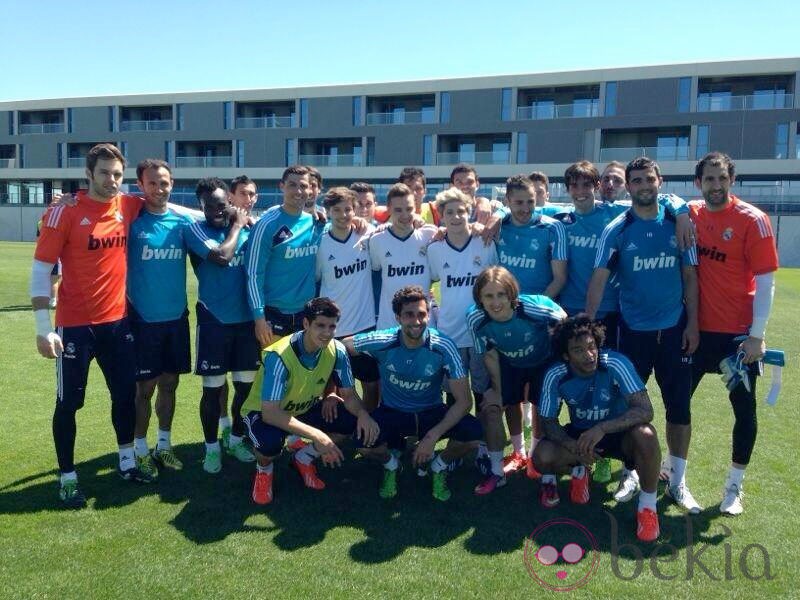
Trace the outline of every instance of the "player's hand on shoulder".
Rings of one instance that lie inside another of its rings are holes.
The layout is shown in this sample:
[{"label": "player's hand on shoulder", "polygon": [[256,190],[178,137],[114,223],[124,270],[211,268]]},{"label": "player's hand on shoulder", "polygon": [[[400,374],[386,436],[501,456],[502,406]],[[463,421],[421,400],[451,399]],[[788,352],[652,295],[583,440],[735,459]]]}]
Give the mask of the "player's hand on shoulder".
[{"label": "player's hand on shoulder", "polygon": [[77,197],[70,193],[64,193],[62,194],[54,194],[52,199],[51,206],[63,205],[71,207],[77,205]]},{"label": "player's hand on shoulder", "polygon": [[54,332],[50,332],[45,336],[37,335],[36,339],[37,349],[41,356],[50,359],[58,358],[63,352],[63,344],[61,338]]}]

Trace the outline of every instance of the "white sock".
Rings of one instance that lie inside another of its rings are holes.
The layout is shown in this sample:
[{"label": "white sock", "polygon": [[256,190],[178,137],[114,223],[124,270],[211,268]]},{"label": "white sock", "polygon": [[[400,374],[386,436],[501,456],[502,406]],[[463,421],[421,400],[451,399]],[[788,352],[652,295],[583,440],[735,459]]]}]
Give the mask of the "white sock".
[{"label": "white sock", "polygon": [[230,428],[231,426],[231,421],[229,416],[223,416],[225,417],[220,417],[218,422],[219,424],[219,428],[220,430],[224,430],[226,428]]},{"label": "white sock", "polygon": [[394,454],[391,454],[389,460],[384,463],[384,468],[391,471],[396,471],[399,467],[399,462],[397,458]]},{"label": "white sock", "polygon": [[642,490],[639,494],[638,506],[638,510],[647,509],[653,510],[655,513],[656,509],[657,495],[656,491],[652,492],[646,492]]},{"label": "white sock", "polygon": [[62,485],[69,481],[77,481],[77,475],[74,470],[70,472],[61,473],[60,478],[60,482]]},{"label": "white sock", "polygon": [[524,426],[530,428],[532,424],[532,407],[533,405],[529,402],[523,402],[523,418]]},{"label": "white sock", "polygon": [[171,432],[167,430],[158,429],[157,438],[157,446],[156,446],[158,450],[167,450],[171,448]]},{"label": "white sock", "polygon": [[128,447],[124,448],[119,448],[119,465],[121,470],[125,470],[136,467],[134,451],[133,447]]},{"label": "white sock", "polygon": [[431,469],[434,473],[438,473],[447,469],[448,465],[441,457],[441,452],[435,456],[437,457],[431,462]]},{"label": "white sock", "polygon": [[134,438],[134,448],[135,456],[140,458],[146,456],[149,452],[147,441],[146,437],[142,438]]},{"label": "white sock", "polygon": [[687,464],[687,460],[671,455],[670,456],[671,471],[670,480],[670,485],[679,485],[685,483],[685,473]]},{"label": "white sock", "polygon": [[638,482],[639,478],[638,474],[636,470],[627,470],[629,469],[623,467],[623,469],[622,478],[629,477],[633,479]]},{"label": "white sock", "polygon": [[266,474],[272,473],[273,469],[273,463],[271,463],[265,466],[263,466],[257,463],[256,465],[257,471],[257,472],[268,473]]},{"label": "white sock", "polygon": [[662,460],[661,469],[663,471],[667,471],[665,472],[669,473],[671,469],[670,459],[670,455],[667,454]]},{"label": "white sock", "polygon": [[480,442],[479,443],[477,451],[477,458],[480,458],[489,454],[488,447],[484,441]]},{"label": "white sock", "polygon": [[572,470],[572,477],[576,478],[580,478],[584,476],[586,469],[584,465],[576,465]]},{"label": "white sock", "polygon": [[554,474],[543,474],[541,478],[541,483],[544,484],[556,484],[556,478]]},{"label": "white sock", "polygon": [[731,467],[729,471],[725,486],[727,489],[732,484],[736,484],[739,489],[741,489],[745,472],[745,469]]},{"label": "white sock", "polygon": [[212,443],[205,443],[206,453],[213,452],[220,452],[220,445],[218,441],[216,441]]},{"label": "white sock", "polygon": [[540,438],[535,438],[537,437],[532,436],[531,440],[530,449],[528,456],[532,456],[535,448],[541,440]]},{"label": "white sock", "polygon": [[519,453],[523,453],[525,444],[524,441],[524,432],[519,434],[511,435],[511,439],[512,445],[514,452]]},{"label": "white sock", "polygon": [[491,472],[498,476],[503,476],[503,464],[502,466],[503,451],[488,451],[491,465]]},{"label": "white sock", "polygon": [[311,463],[316,458],[321,454],[314,448],[313,444],[307,444],[300,450],[295,453],[295,460],[302,464],[307,465]]},{"label": "white sock", "polygon": [[231,434],[229,438],[229,447],[233,448],[232,447],[236,446],[241,443],[243,439],[242,436]]}]

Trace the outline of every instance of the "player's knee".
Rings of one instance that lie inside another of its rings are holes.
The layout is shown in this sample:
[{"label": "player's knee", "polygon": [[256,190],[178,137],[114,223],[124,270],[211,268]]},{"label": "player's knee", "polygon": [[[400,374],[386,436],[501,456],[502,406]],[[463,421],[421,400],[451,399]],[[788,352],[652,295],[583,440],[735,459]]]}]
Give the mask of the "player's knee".
[{"label": "player's knee", "polygon": [[558,459],[558,448],[556,444],[548,440],[541,440],[536,446],[532,455],[535,468],[541,472],[551,472]]},{"label": "player's knee", "polygon": [[158,387],[161,392],[170,394],[174,394],[178,386],[179,382],[179,375],[171,373],[165,373],[160,376],[158,380]]},{"label": "player's knee", "polygon": [[659,446],[657,433],[654,427],[650,424],[645,423],[637,425],[631,428],[630,432],[631,438],[636,448],[642,451],[648,452]]}]

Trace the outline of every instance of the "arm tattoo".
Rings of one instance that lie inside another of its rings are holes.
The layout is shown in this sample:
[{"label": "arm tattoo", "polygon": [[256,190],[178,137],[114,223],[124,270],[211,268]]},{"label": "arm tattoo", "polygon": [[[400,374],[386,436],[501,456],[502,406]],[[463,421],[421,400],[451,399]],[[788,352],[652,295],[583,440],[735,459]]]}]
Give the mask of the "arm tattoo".
[{"label": "arm tattoo", "polygon": [[568,435],[564,428],[562,427],[557,418],[542,418],[541,422],[544,435],[545,438],[566,448],[571,451],[576,452],[576,441]]},{"label": "arm tattoo", "polygon": [[605,433],[613,433],[627,430],[633,426],[638,424],[649,423],[653,417],[653,408],[646,390],[641,390],[625,396],[629,406],[627,411],[618,417],[601,423]]}]

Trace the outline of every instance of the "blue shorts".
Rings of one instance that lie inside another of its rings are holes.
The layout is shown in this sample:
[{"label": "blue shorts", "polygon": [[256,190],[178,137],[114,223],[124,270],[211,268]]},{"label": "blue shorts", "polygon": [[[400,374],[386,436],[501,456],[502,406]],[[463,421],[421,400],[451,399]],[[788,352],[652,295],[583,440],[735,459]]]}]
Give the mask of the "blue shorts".
[{"label": "blue shorts", "polygon": [[131,330],[134,335],[136,355],[136,380],[141,381],[155,378],[164,373],[187,373],[191,371],[190,343],[188,310],[179,319],[162,322],[147,322],[131,318]]},{"label": "blue shorts", "polygon": [[[260,411],[250,411],[244,419],[248,431],[248,435],[258,453],[268,457],[277,456],[282,451],[288,432],[262,421]],[[330,423],[324,421],[321,411],[323,402],[318,402],[308,412],[293,416],[302,422],[326,433],[336,433],[344,435],[352,435],[356,429],[357,419],[341,405],[338,407],[336,419]]]},{"label": "blue shorts", "polygon": [[136,390],[135,377],[135,350],[134,337],[130,330],[127,317],[117,321],[95,325],[89,325],[69,327],[58,327],[57,332],[62,340],[64,351],[56,360],[57,394],[57,402],[64,408],[77,410],[83,407],[90,362],[95,358],[103,374],[113,403],[134,403]]},{"label": "blue shorts", "polygon": [[[513,367],[500,353],[499,358],[503,406],[510,406],[519,404],[525,399],[538,407],[545,372],[550,365],[549,362],[533,367]],[[525,390],[526,384],[528,388],[527,395]]]},{"label": "blue shorts", "polygon": [[691,423],[690,410],[690,401],[692,386],[692,356],[685,356],[682,347],[682,336],[686,321],[684,315],[675,326],[666,329],[651,331],[637,331],[629,329],[621,318],[619,344],[620,352],[630,359],[643,382],[647,383],[651,372],[653,372],[660,389],[666,412],[666,422],[678,425],[687,425]]},{"label": "blue shorts", "polygon": [[[596,451],[604,458],[613,458],[622,461],[627,469],[632,470],[635,468],[635,456],[626,454],[623,449],[623,442],[628,430],[616,432],[605,434],[601,440],[595,446]],[[577,440],[585,430],[579,429],[569,423],[564,426],[564,430],[572,439]]]},{"label": "blue shorts", "polygon": [[197,308],[197,331],[196,342],[197,352],[195,374],[203,376],[221,375],[228,372],[249,371],[256,371],[260,363],[260,351],[259,344],[255,336],[254,325],[253,321],[233,324],[225,324],[218,321],[211,315],[207,309],[198,303]]},{"label": "blue shorts", "polygon": [[[405,446],[404,441],[406,437],[413,436],[421,439],[442,420],[450,407],[443,404],[414,413],[400,411],[381,404],[370,415],[380,427],[380,434],[374,446],[379,446],[386,442],[391,449],[402,450]],[[464,442],[476,441],[483,438],[483,429],[478,419],[471,414],[467,414],[453,427],[441,437]]]}]

